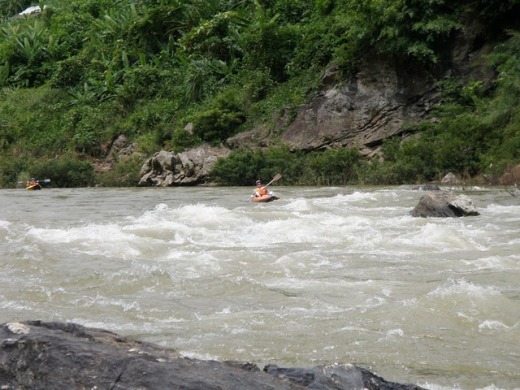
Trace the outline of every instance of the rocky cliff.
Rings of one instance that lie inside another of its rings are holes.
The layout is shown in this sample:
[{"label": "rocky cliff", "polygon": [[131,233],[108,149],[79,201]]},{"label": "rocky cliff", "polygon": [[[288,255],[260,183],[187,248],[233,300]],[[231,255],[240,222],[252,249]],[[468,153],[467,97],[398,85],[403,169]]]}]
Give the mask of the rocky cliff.
[{"label": "rocky cliff", "polygon": [[[293,116],[286,115],[282,109],[274,126],[260,125],[253,129],[230,138],[225,142],[224,149],[259,148],[281,143],[288,145],[294,150],[319,150],[328,148],[353,147],[369,158],[377,155],[384,139],[397,135],[406,136],[408,127],[422,121],[435,120],[431,116],[431,110],[442,100],[437,84],[440,80],[455,75],[463,79],[479,81],[489,86],[495,78],[494,71],[485,65],[484,56],[490,52],[492,46],[480,43],[481,25],[471,23],[459,35],[439,66],[435,69],[427,69],[393,60],[368,55],[360,65],[358,74],[344,80],[337,68],[332,66],[325,71],[321,81],[320,90]],[[154,161],[148,160],[143,167],[140,185],[169,185],[202,184],[208,180],[207,174],[216,160],[214,148],[196,148],[196,160],[205,159],[209,162],[203,165],[194,162],[178,161],[177,165],[156,167],[155,171],[168,176],[171,180],[157,179],[153,167]],[[186,165],[195,167],[186,174]],[[227,155],[221,148],[217,155]],[[174,175],[175,170],[183,171],[181,175]],[[190,151],[183,154],[184,160]]]}]

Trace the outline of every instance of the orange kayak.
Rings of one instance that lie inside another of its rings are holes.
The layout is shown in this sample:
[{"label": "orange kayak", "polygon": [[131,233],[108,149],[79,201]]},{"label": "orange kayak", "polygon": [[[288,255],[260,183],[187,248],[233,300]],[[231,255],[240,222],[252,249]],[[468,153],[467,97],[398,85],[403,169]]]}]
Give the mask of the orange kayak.
[{"label": "orange kayak", "polygon": [[255,202],[269,202],[280,199],[279,196],[266,194],[266,195],[256,197],[252,197],[252,201]]},{"label": "orange kayak", "polygon": [[25,188],[27,189],[25,190],[41,190],[42,188],[42,187],[39,183],[35,183],[37,184],[29,185]]}]

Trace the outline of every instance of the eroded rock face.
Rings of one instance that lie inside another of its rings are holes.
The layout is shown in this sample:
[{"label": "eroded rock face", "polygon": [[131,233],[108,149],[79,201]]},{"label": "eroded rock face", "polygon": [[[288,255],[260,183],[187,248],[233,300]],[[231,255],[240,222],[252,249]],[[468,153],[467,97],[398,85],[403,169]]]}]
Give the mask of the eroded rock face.
[{"label": "eroded rock face", "polygon": [[480,215],[470,198],[465,195],[460,195],[447,191],[433,191],[426,194],[421,197],[417,206],[410,212],[413,217],[452,217],[475,216]]},{"label": "eroded rock face", "polygon": [[404,385],[388,382],[368,371],[349,364],[336,364],[305,369],[268,366],[262,371],[255,365],[249,363],[206,361],[184,358],[174,351],[151,344],[128,339],[106,330],[90,328],[70,323],[28,321],[21,323],[0,324],[0,387],[5,390],[14,389],[112,389],[116,390],[141,389],[250,389],[293,390],[309,388],[320,390],[364,389],[409,390],[422,389],[414,385]]},{"label": "eroded rock face", "polygon": [[177,154],[164,150],[157,153],[151,158],[146,161],[141,168],[139,186],[160,186],[165,187],[175,185],[198,185],[205,184],[211,170],[219,157],[224,157],[231,153],[229,149],[222,147],[214,147],[207,145],[206,145]]},{"label": "eroded rock face", "polygon": [[364,63],[356,77],[346,82],[339,84],[315,97],[310,104],[298,112],[296,118],[281,135],[282,141],[296,149],[313,150],[328,147],[356,147],[360,149],[379,145],[383,139],[403,132],[403,125],[416,123],[427,118],[430,110],[438,102],[439,92],[432,87],[433,81],[426,75],[393,66],[382,60],[372,60]]}]

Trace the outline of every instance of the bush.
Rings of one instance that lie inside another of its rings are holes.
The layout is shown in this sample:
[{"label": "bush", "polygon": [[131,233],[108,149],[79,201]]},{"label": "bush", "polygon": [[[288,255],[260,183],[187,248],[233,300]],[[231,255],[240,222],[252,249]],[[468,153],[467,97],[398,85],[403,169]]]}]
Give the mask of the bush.
[{"label": "bush", "polygon": [[18,180],[26,180],[28,177],[28,174],[25,178],[21,173],[27,168],[28,162],[26,158],[18,156],[14,157],[15,156],[7,155],[0,157],[0,187],[12,187],[16,186]]},{"label": "bush", "polygon": [[31,173],[31,177],[35,177],[41,179],[51,179],[52,186],[61,187],[82,187],[94,185],[95,181],[94,171],[92,165],[88,162],[78,160],[76,156],[67,156],[56,159],[52,159],[37,163],[34,165],[27,168]]},{"label": "bush", "polygon": [[233,152],[228,158],[219,158],[211,172],[211,177],[215,179],[219,184],[226,185],[250,185],[257,180],[260,171],[264,165],[263,160],[263,154],[261,151],[243,150]]},{"label": "bush", "polygon": [[341,185],[354,182],[356,178],[356,167],[360,159],[359,151],[352,149],[343,148],[341,149],[329,149],[323,152],[315,152],[308,157],[308,164],[316,185]]},{"label": "bush", "polygon": [[236,93],[234,89],[229,89],[218,96],[208,109],[198,112],[192,119],[194,135],[203,141],[208,143],[217,144],[224,141],[229,137],[235,134],[238,128],[245,122],[246,118],[240,100],[240,95]]},{"label": "bush", "polygon": [[82,82],[85,75],[85,69],[88,63],[85,58],[75,56],[66,59],[58,63],[56,66],[50,81],[51,88],[71,88]]},{"label": "bush", "polygon": [[301,152],[291,152],[287,146],[271,147],[266,150],[250,150],[233,152],[229,157],[219,159],[212,172],[212,176],[221,184],[232,185],[251,185],[257,179],[268,181],[278,173],[283,173],[283,183],[287,185],[301,184],[312,185],[335,185],[346,184],[355,180],[359,157],[358,151],[350,149],[332,149],[325,152],[314,152],[306,155]]}]

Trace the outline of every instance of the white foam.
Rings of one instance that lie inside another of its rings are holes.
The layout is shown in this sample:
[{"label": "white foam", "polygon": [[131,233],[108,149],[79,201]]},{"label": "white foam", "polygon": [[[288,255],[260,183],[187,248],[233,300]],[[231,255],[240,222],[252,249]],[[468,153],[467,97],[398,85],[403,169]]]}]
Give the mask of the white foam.
[{"label": "white foam", "polygon": [[511,328],[506,325],[500,321],[494,320],[487,320],[478,325],[479,331],[486,330],[484,329],[497,330],[505,330]]},{"label": "white foam", "polygon": [[516,262],[501,256],[492,256],[488,257],[484,257],[473,260],[460,260],[466,267],[466,269],[470,269],[474,271],[490,270],[494,270],[499,271],[507,269],[512,269],[516,266]]},{"label": "white foam", "polygon": [[11,222],[2,220],[0,220],[0,228],[4,228],[2,229],[8,228],[11,224]]},{"label": "white foam", "polygon": [[500,291],[496,288],[492,286],[480,286],[467,281],[464,279],[449,279],[447,283],[443,285],[438,287],[433,291],[428,294],[429,297],[445,297],[457,295],[461,295],[473,297],[483,297],[495,295],[500,295]]},{"label": "white foam", "polygon": [[285,207],[283,208],[288,210],[301,212],[310,211],[312,207],[310,201],[302,198],[298,199],[292,200],[287,204],[282,207]]}]

